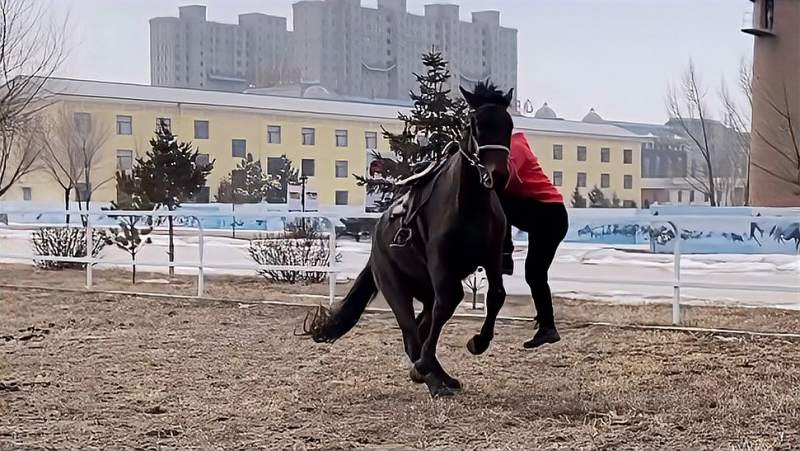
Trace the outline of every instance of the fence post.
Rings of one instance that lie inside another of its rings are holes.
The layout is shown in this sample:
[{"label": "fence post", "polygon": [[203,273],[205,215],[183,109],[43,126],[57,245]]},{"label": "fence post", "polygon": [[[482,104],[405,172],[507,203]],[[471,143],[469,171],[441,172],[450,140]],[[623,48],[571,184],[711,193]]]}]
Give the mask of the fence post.
[{"label": "fence post", "polygon": [[195,217],[198,223],[199,236],[198,247],[199,256],[198,270],[197,293],[197,297],[204,297],[204,230],[202,222],[199,218]]},{"label": "fence post", "polygon": [[681,242],[682,240],[680,228],[675,223],[671,221],[670,224],[675,231],[675,244],[673,249],[674,269],[673,295],[672,312],[672,321],[673,325],[679,325],[681,321],[680,301],[681,297],[680,289],[681,291]]},{"label": "fence post", "polygon": [[336,259],[336,237],[335,224],[332,218],[328,218],[330,226],[329,243],[329,270],[328,274],[329,290],[329,305],[333,305],[335,298],[336,279],[337,275],[335,271]]},{"label": "fence post", "polygon": [[91,219],[92,215],[87,212],[86,217],[85,237],[87,258],[86,269],[86,288],[91,290],[93,283],[93,262],[94,258],[93,253],[93,231],[91,223]]}]

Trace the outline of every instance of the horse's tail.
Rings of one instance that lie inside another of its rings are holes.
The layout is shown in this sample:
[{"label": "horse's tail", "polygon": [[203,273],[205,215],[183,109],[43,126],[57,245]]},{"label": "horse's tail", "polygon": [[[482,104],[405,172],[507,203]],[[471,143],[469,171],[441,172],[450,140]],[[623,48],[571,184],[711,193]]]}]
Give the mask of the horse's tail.
[{"label": "horse's tail", "polygon": [[373,276],[370,260],[358,276],[346,296],[329,310],[323,307],[319,307],[312,319],[304,324],[305,332],[310,335],[315,342],[326,342],[331,343],[343,336],[353,328],[368,305],[379,292]]}]

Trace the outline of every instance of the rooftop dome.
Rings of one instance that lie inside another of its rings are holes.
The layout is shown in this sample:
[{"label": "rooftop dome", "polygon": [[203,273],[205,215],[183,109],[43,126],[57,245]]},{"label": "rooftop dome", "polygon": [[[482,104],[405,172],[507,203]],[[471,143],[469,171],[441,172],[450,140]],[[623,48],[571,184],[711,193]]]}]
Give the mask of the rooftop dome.
[{"label": "rooftop dome", "polygon": [[555,111],[548,106],[546,101],[541,108],[537,110],[534,116],[535,118],[550,119],[556,119],[557,117]]},{"label": "rooftop dome", "polygon": [[604,123],[605,121],[599,114],[595,112],[594,108],[591,108],[589,112],[586,114],[582,120],[582,122],[591,123]]},{"label": "rooftop dome", "polygon": [[315,85],[307,88],[303,94],[303,97],[309,98],[324,99],[333,98],[332,94],[324,87],[319,85]]}]

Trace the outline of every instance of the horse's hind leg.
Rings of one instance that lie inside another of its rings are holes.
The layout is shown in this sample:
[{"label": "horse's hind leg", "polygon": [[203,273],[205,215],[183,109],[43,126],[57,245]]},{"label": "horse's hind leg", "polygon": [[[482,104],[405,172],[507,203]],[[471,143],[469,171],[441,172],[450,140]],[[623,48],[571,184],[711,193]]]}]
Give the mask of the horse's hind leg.
[{"label": "horse's hind leg", "polygon": [[459,279],[438,282],[435,291],[435,300],[432,311],[430,331],[422,346],[419,360],[415,362],[414,367],[418,374],[423,377],[430,391],[433,396],[444,396],[453,395],[461,389],[460,382],[448,375],[436,357],[436,350],[443,326],[452,316],[457,306],[463,297],[463,289]]},{"label": "horse's hind leg", "polygon": [[394,314],[403,335],[404,345],[405,350],[412,364],[419,359],[421,343],[418,333],[417,326],[414,315],[413,298],[407,290],[402,288],[392,280],[388,280],[384,278],[378,281],[383,295]]}]

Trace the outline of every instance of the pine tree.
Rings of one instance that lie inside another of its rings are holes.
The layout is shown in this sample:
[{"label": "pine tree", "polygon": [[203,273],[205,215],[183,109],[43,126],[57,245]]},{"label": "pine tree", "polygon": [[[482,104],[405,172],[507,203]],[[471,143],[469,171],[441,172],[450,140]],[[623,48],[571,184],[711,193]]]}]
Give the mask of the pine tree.
[{"label": "pine tree", "polygon": [[393,133],[383,129],[383,137],[388,140],[393,157],[384,156],[376,152],[367,177],[356,176],[359,185],[366,185],[368,194],[377,194],[381,195],[378,205],[382,210],[389,206],[397,193],[394,183],[413,174],[416,165],[424,162],[441,160],[445,157],[444,148],[451,140],[457,140],[466,124],[467,110],[466,102],[460,97],[453,97],[448,86],[451,75],[446,62],[439,51],[432,50],[422,56],[422,61],[427,70],[425,74],[414,74],[419,87],[419,92],[410,92],[410,97],[414,104],[409,115],[399,113],[397,118],[405,124],[401,133]]},{"label": "pine tree", "polygon": [[229,176],[221,180],[216,198],[217,202],[234,204],[239,203],[260,203],[266,198],[268,191],[278,182],[263,172],[260,161],[253,159],[252,154],[247,154],[247,158],[236,167]]},{"label": "pine tree", "polygon": [[[111,207],[105,210],[113,211],[107,216],[117,219],[119,227],[110,229],[110,234],[106,236],[106,245],[115,245],[129,255],[132,261],[132,284],[136,284],[136,256],[145,244],[152,243],[148,235],[153,231],[155,220],[151,217],[125,215],[123,216],[113,214],[114,210],[131,210],[141,211],[154,209],[154,205],[139,194],[135,196],[125,196],[118,198],[117,202],[111,202]],[[123,173],[117,172],[117,180],[124,177]]]},{"label": "pine tree", "polygon": [[292,161],[286,157],[287,156],[282,154],[279,168],[273,172],[271,176],[272,182],[266,193],[266,199],[268,203],[286,203],[287,199],[288,185],[297,182],[299,178],[299,170],[292,167]]},{"label": "pine tree", "polygon": [[582,196],[577,186],[576,187],[572,195],[571,206],[574,208],[587,208],[587,202],[586,198]]},{"label": "pine tree", "polygon": [[618,196],[616,192],[614,192],[612,197],[611,206],[613,208],[621,208],[621,200]]},{"label": "pine tree", "polygon": [[588,193],[589,203],[589,207],[594,208],[609,208],[611,205],[607,198],[606,200],[604,192],[595,185],[592,190]]},{"label": "pine tree", "polygon": [[[133,169],[130,174],[118,174],[118,189],[136,199],[145,199],[158,207],[166,207],[170,212],[174,211],[184,202],[188,201],[205,186],[207,177],[213,168],[214,161],[204,164],[197,163],[198,152],[190,142],[179,142],[167,127],[159,127],[156,131],[155,137],[150,140],[150,148],[144,158],[137,158]],[[174,219],[171,215],[167,220],[169,228],[169,245],[168,254],[170,263],[174,262]],[[170,267],[170,276],[174,276],[174,267]]]}]

